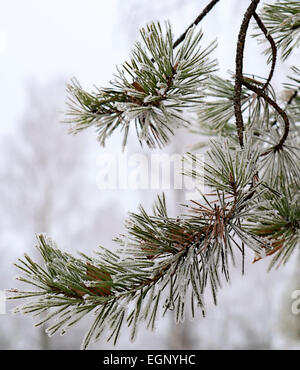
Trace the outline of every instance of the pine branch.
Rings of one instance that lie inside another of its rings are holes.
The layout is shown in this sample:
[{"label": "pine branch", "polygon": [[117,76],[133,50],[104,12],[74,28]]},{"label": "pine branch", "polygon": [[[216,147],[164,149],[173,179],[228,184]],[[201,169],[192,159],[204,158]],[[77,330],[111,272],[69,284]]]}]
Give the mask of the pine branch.
[{"label": "pine branch", "polygon": [[[208,186],[215,190],[213,202],[204,197],[205,204],[194,201],[190,205],[186,205],[186,213],[176,218],[169,217],[164,197],[159,197],[154,206],[154,214],[150,215],[141,207],[138,213],[131,213],[127,225],[127,234],[116,239],[122,247],[116,254],[102,248],[95,259],[82,254],[80,258],[76,258],[56,248],[53,242],[41,234],[37,236],[38,240],[38,248],[45,264],[40,265],[27,256],[17,266],[24,274],[19,280],[34,287],[35,291],[20,291],[13,288],[14,299],[29,298],[29,303],[17,308],[17,312],[40,314],[50,309],[49,315],[36,325],[41,325],[55,319],[54,323],[46,330],[50,336],[58,332],[64,333],[89,313],[94,312],[95,320],[84,341],[83,348],[87,347],[93,340],[97,340],[104,334],[116,344],[125,323],[132,329],[131,338],[135,337],[139,323],[145,320],[147,327],[154,328],[159,313],[175,310],[178,323],[184,321],[187,302],[191,300],[193,316],[197,305],[204,316],[204,295],[209,284],[215,302],[223,279],[230,281],[230,260],[234,261],[236,252],[245,253],[236,240],[252,249],[258,259],[277,251],[278,243],[266,240],[265,234],[250,226],[251,218],[258,215],[253,210],[261,205],[261,198],[270,190],[261,182],[253,183],[252,179],[257,172],[260,151],[246,142],[243,150],[230,141],[211,142],[211,149],[208,154],[209,159],[205,167],[205,179]],[[284,243],[284,249],[290,248],[296,239],[294,234]],[[294,231],[298,228],[298,215],[295,219],[289,218]],[[193,171],[186,174],[195,178],[201,174]],[[241,219],[248,218],[248,225],[241,224]],[[197,157],[190,155],[191,161],[198,161]]]},{"label": "pine branch", "polygon": [[164,33],[159,23],[154,23],[141,30],[142,43],[136,43],[132,54],[131,61],[123,64],[123,68],[119,69],[111,88],[100,88],[92,93],[85,92],[76,80],[68,87],[69,97],[69,122],[73,124],[71,132],[75,133],[92,126],[96,128],[101,146],[105,145],[106,139],[118,128],[124,131],[123,145],[125,147],[131,122],[135,123],[137,135],[141,145],[144,141],[150,147],[162,147],[168,142],[176,127],[185,126],[189,124],[184,115],[185,109],[192,109],[195,104],[200,104],[202,100],[201,88],[204,81],[216,66],[215,61],[209,61],[208,56],[215,47],[215,43],[210,44],[207,48],[203,49],[199,46],[202,36],[202,32],[195,33],[194,27],[189,29],[181,46],[175,54],[173,47],[173,37],[170,24],[166,23],[166,29]]},{"label": "pine branch", "polygon": [[204,315],[204,300],[203,296],[206,286],[210,284],[215,303],[217,292],[221,285],[221,275],[229,281],[229,258],[234,258],[234,235],[238,235],[245,243],[259,255],[261,247],[257,238],[241,229],[235,216],[243,205],[243,195],[240,190],[240,181],[233,174],[228,180],[234,196],[234,200],[226,201],[223,193],[218,195],[218,203],[213,206],[193,202],[193,206],[187,206],[188,214],[175,218],[168,217],[164,197],[158,199],[153,216],[148,215],[141,206],[139,214],[132,213],[127,225],[128,234],[117,239],[123,248],[116,254],[102,248],[96,259],[82,255],[79,259],[57,249],[53,242],[41,234],[37,236],[38,242],[38,249],[44,261],[44,265],[37,264],[27,256],[17,266],[25,274],[19,280],[37,288],[37,291],[20,291],[15,289],[11,291],[14,295],[11,299],[30,298],[30,302],[17,308],[15,312],[32,313],[36,316],[51,308],[55,308],[48,316],[37,323],[38,326],[55,319],[54,323],[47,329],[48,334],[52,335],[59,331],[63,334],[89,312],[94,312],[96,318],[83,343],[84,348],[108,331],[108,340],[117,341],[124,322],[133,329],[130,337],[134,338],[140,321],[146,321],[148,327],[154,328],[158,313],[162,311],[175,310],[178,322],[183,322],[185,317],[185,309],[188,297],[199,307]]},{"label": "pine branch", "polygon": [[[260,17],[266,26],[274,40],[277,48],[281,50],[283,60],[286,60],[291,53],[293,49],[299,46],[300,38],[300,6],[299,1],[281,0],[273,4],[265,4],[260,13]],[[271,49],[267,49],[265,53],[270,53]]]},{"label": "pine branch", "polygon": [[[166,145],[176,126],[188,124],[184,116],[185,109],[197,110],[202,126],[211,134],[220,134],[227,138],[210,142],[204,167],[204,180],[211,193],[202,196],[202,202],[193,200],[185,206],[183,214],[175,218],[169,217],[164,196],[158,198],[150,216],[141,205],[138,213],[131,213],[126,226],[127,232],[115,239],[121,248],[114,253],[102,247],[94,258],[82,254],[77,258],[56,248],[55,244],[41,233],[37,235],[37,247],[43,260],[42,264],[36,263],[27,255],[16,264],[22,273],[20,281],[34,288],[28,291],[12,289],[12,299],[28,299],[26,304],[17,308],[17,312],[31,313],[36,316],[48,310],[48,314],[37,325],[53,322],[47,330],[49,335],[66,331],[89,313],[94,313],[95,319],[83,342],[83,349],[104,334],[116,344],[124,324],[131,328],[131,338],[135,338],[140,321],[153,329],[159,314],[171,310],[176,312],[176,322],[184,322],[187,303],[191,306],[193,317],[197,305],[203,316],[208,285],[215,301],[223,280],[230,281],[230,264],[235,262],[235,253],[241,253],[244,262],[245,246],[255,253],[255,261],[273,255],[272,265],[286,263],[299,241],[300,218],[299,195],[300,162],[299,153],[299,129],[293,118],[299,121],[299,78],[293,77],[292,93],[287,100],[286,109],[279,108],[271,84],[277,56],[277,48],[281,49],[286,57],[296,45],[289,37],[298,35],[298,4],[285,0],[277,3],[272,9],[267,4],[259,17],[255,11],[260,0],[252,0],[243,18],[237,42],[235,82],[212,75],[216,64],[207,59],[215,44],[203,50],[199,47],[202,37],[202,32],[195,33],[195,27],[219,1],[211,1],[190,27],[174,42],[170,26],[167,22],[164,32],[159,23],[151,24],[141,31],[142,43],[136,43],[131,59],[123,65],[109,88],[99,88],[91,93],[85,91],[75,79],[69,87],[70,99],[70,120],[75,124],[74,133],[91,126],[95,126],[101,145],[118,128],[124,131],[123,145],[125,145],[131,122],[135,122],[138,139],[150,147]],[[267,79],[243,75],[244,47],[248,28],[252,15],[272,47],[272,65]],[[193,164],[185,174],[195,179],[202,178],[197,156],[188,153],[184,158]],[[283,6],[297,18],[277,25],[282,16],[275,12]],[[274,115],[282,118],[284,122],[283,135],[273,123]],[[300,70],[293,68],[297,76]],[[284,39],[277,39],[280,33]]]},{"label": "pine branch", "polygon": [[[247,218],[249,230],[259,236],[264,238],[266,242],[270,247],[270,250],[266,252],[266,256],[274,256],[270,264],[270,269],[277,263],[277,267],[281,264],[285,264],[292,253],[295,249],[299,240],[300,226],[300,200],[299,196],[291,184],[288,187],[286,183],[281,189],[281,193],[279,197],[275,196],[270,193],[266,193],[264,201],[260,203],[255,211],[256,212],[250,211]],[[254,261],[255,263],[263,257],[256,257]]]}]

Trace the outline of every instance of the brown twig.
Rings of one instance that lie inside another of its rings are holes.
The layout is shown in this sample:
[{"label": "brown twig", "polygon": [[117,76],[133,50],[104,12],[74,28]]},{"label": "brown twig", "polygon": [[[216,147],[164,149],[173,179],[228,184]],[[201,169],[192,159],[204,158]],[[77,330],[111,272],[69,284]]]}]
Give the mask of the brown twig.
[{"label": "brown twig", "polygon": [[234,108],[236,121],[237,130],[239,142],[242,149],[244,145],[243,140],[243,135],[244,127],[241,106],[242,80],[243,82],[243,62],[245,42],[246,35],[250,20],[253,15],[260,0],[252,0],[250,5],[246,11],[244,15],[243,21],[241,25],[240,30],[238,37],[237,47],[236,52],[236,60],[235,83],[235,92],[233,100],[234,104]]},{"label": "brown twig", "polygon": [[277,48],[274,40],[260,18],[256,12],[255,13],[254,11],[253,16],[255,19],[257,24],[264,34],[266,38],[269,42],[271,47],[272,53],[272,63],[268,78],[264,85],[262,89],[265,90],[269,84],[273,76],[275,68],[277,57]]},{"label": "brown twig", "polygon": [[200,22],[209,12],[218,2],[220,0],[212,0],[203,10],[199,15],[194,21],[179,38],[175,41],[173,45],[173,49],[174,49],[184,40],[189,29],[193,27],[195,24],[195,26],[199,24]]},{"label": "brown twig", "polygon": [[[279,107],[277,103],[268,96],[262,89],[252,85],[244,80],[242,80],[242,84],[250,90],[251,90],[261,97],[275,109],[283,119],[284,123],[285,123],[285,127],[283,135],[279,142],[273,149],[274,151],[278,151],[282,149],[285,142],[288,136],[290,124],[289,126],[289,120],[287,115],[283,109]],[[270,149],[265,152],[260,155],[262,156],[267,155],[271,150],[272,149]]]},{"label": "brown twig", "polygon": [[300,89],[297,90],[294,90],[293,94],[291,96],[287,102],[286,104],[285,111],[297,96]]},{"label": "brown twig", "polygon": [[[185,38],[187,34],[188,30],[194,26],[198,25],[201,21],[209,12],[219,1],[220,0],[212,0],[203,10],[194,21],[185,31],[173,44],[173,49],[175,49]],[[155,59],[153,58],[150,60],[154,63],[155,63]]]},{"label": "brown twig", "polygon": [[[285,112],[288,108],[290,104],[291,105],[293,101],[297,96],[299,91],[300,91],[300,89],[296,90],[295,89],[292,95],[291,95],[286,104],[284,110]],[[276,119],[272,122],[271,126],[275,126],[277,122],[277,119]]]}]

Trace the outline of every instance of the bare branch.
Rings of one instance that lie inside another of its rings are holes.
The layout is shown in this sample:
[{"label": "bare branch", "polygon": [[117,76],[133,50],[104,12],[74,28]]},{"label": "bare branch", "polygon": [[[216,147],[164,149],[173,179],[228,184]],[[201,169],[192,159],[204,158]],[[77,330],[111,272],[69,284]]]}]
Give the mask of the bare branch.
[{"label": "bare branch", "polygon": [[235,83],[234,106],[236,121],[237,130],[240,146],[243,147],[243,130],[244,132],[243,118],[241,108],[241,95],[242,91],[243,71],[243,62],[245,42],[246,35],[250,20],[254,13],[260,0],[252,0],[251,4],[247,9],[244,15],[243,21],[241,25],[239,34],[238,39],[236,53],[236,60]]},{"label": "bare branch", "polygon": [[174,50],[184,39],[189,29],[193,27],[194,25],[198,25],[200,22],[209,12],[219,1],[220,0],[212,0],[203,10],[200,14],[194,21],[179,38],[174,42],[173,46]]},{"label": "bare branch", "polygon": [[269,42],[271,47],[272,53],[272,63],[268,78],[262,89],[265,90],[269,84],[273,76],[275,68],[277,57],[277,48],[275,42],[273,38],[265,26],[260,18],[256,12],[254,12],[253,15],[259,27],[262,31]]}]

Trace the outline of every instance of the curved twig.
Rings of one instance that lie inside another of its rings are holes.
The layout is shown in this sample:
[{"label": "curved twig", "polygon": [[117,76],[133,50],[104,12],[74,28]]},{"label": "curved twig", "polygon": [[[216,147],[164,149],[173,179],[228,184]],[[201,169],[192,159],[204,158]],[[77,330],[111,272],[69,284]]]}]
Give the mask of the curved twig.
[{"label": "curved twig", "polygon": [[261,156],[267,155],[271,150],[278,151],[282,149],[285,142],[288,136],[290,126],[288,117],[286,113],[283,109],[279,107],[277,103],[268,96],[262,89],[252,85],[244,80],[242,80],[242,84],[250,90],[251,90],[261,97],[275,109],[280,115],[283,119],[285,124],[285,127],[283,135],[281,139],[278,144],[274,147],[261,154]]},{"label": "curved twig", "polygon": [[173,45],[173,49],[175,49],[184,39],[189,29],[193,27],[194,25],[198,25],[200,22],[209,12],[219,1],[220,0],[212,0],[203,10],[199,15],[194,21],[179,38],[175,41]]},{"label": "curved twig", "polygon": [[272,63],[268,78],[264,85],[262,89],[265,90],[269,84],[273,76],[275,68],[277,57],[277,48],[274,40],[260,18],[256,12],[255,13],[254,11],[253,16],[255,19],[257,24],[264,34],[266,38],[269,42],[271,47],[272,53]]},{"label": "curved twig", "polygon": [[235,114],[237,130],[239,142],[242,149],[244,145],[243,140],[243,135],[244,127],[241,106],[242,80],[243,82],[243,62],[245,42],[246,35],[250,20],[253,15],[260,0],[252,0],[250,5],[247,9],[244,15],[243,21],[241,25],[240,30],[238,37],[237,47],[236,52],[236,60],[235,83],[235,93],[233,98]]}]

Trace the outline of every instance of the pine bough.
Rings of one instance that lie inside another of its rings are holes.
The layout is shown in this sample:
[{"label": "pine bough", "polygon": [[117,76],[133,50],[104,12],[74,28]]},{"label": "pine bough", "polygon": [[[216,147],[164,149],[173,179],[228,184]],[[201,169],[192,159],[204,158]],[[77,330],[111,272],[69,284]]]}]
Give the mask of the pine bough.
[{"label": "pine bough", "polygon": [[[72,133],[94,126],[101,144],[117,129],[123,130],[125,146],[129,127],[134,125],[140,142],[152,147],[166,145],[178,125],[189,126],[192,130],[213,137],[208,146],[205,167],[205,181],[212,193],[202,196],[203,202],[193,201],[186,204],[183,214],[175,218],[169,217],[164,196],[159,196],[150,215],[141,207],[138,213],[130,213],[127,225],[127,234],[116,238],[121,250],[115,253],[103,248],[92,258],[82,254],[77,258],[58,249],[51,239],[42,234],[37,234],[37,247],[43,259],[43,264],[36,263],[27,255],[16,265],[24,274],[18,279],[34,287],[32,291],[11,290],[14,298],[28,298],[28,302],[15,310],[36,315],[49,312],[37,325],[41,325],[54,319],[47,332],[51,335],[57,332],[63,333],[90,312],[94,313],[95,319],[83,342],[83,349],[105,333],[115,344],[124,325],[131,327],[131,339],[136,336],[138,324],[144,320],[148,328],[154,328],[158,314],[175,311],[176,322],[183,322],[187,306],[195,317],[199,307],[201,315],[205,314],[204,296],[208,287],[217,303],[217,292],[223,280],[230,281],[230,265],[234,263],[236,252],[244,255],[246,247],[254,252],[254,262],[272,255],[271,266],[286,262],[299,243],[300,212],[299,201],[299,173],[300,71],[296,66],[291,69],[290,83],[285,85],[283,108],[278,105],[271,83],[278,50],[285,61],[299,43],[300,27],[300,3],[293,1],[278,1],[273,5],[265,4],[259,15],[255,11],[260,0],[252,0],[242,22],[237,49],[235,74],[226,80],[214,74],[217,63],[210,58],[215,42],[205,48],[201,47],[202,32],[195,32],[196,25],[218,1],[212,1],[209,8],[205,9],[180,40],[174,42],[170,24],[166,22],[165,29],[158,23],[154,23],[141,30],[142,42],[135,44],[130,61],[117,70],[116,77],[109,88],[98,88],[93,93],[85,92],[76,80],[68,88],[70,96],[68,118],[73,124]],[[246,32],[252,18],[260,31],[259,36],[271,45],[267,50],[272,66],[269,77],[247,76],[241,73]],[[184,158],[194,164],[199,160],[193,153],[187,153]],[[188,121],[186,112],[192,110],[197,114],[193,122]],[[191,170],[185,176],[198,177],[197,170]]]}]

